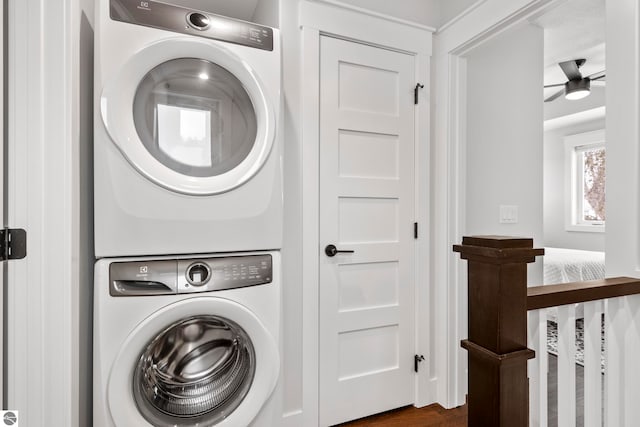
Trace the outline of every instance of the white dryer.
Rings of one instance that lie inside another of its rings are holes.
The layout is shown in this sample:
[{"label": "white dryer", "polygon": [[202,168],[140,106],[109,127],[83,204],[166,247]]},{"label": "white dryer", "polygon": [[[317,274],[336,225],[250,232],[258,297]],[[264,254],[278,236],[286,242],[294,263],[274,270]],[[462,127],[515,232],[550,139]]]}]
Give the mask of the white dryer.
[{"label": "white dryer", "polygon": [[204,253],[280,249],[282,240],[282,192],[280,114],[281,65],[279,31],[271,28],[151,0],[100,0],[97,4],[96,32],[94,165],[95,209],[95,251],[97,257]]},{"label": "white dryer", "polygon": [[280,299],[280,260],[278,251],[197,258],[120,258],[98,260],[95,270],[94,353],[94,427],[171,426],[266,427],[279,425],[282,415],[279,391],[275,391],[279,375]]}]

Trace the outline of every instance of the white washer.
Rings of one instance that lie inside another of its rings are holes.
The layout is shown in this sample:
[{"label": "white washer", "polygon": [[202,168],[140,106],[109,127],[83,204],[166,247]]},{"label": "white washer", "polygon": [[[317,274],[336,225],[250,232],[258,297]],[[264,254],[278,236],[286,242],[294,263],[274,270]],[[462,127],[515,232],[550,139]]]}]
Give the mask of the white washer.
[{"label": "white washer", "polygon": [[280,299],[280,259],[278,251],[197,258],[123,258],[98,260],[95,270],[94,356],[94,427],[160,426],[276,426],[281,420],[280,393],[276,387],[279,375]]},{"label": "white washer", "polygon": [[281,62],[279,33],[276,29],[150,0],[100,0],[97,9],[95,85],[96,93],[94,148],[95,192],[95,249],[97,257],[204,253],[280,249],[282,240],[282,191],[280,119]]}]

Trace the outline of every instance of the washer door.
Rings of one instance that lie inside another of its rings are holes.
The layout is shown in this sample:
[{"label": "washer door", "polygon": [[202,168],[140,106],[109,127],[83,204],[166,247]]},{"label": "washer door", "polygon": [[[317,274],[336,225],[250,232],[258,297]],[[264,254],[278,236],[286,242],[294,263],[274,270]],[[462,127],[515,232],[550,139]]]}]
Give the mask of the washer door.
[{"label": "washer door", "polygon": [[231,190],[250,179],[266,161],[274,141],[275,116],[262,85],[254,71],[232,52],[214,43],[190,39],[168,39],[148,46],[133,56],[103,89],[100,108],[103,121],[112,140],[133,166],[150,180],[173,191],[194,195],[211,195]]},{"label": "washer door", "polygon": [[138,326],[127,338],[113,365],[108,386],[108,402],[110,411],[116,425],[191,426],[228,426],[248,425],[258,413],[274,389],[279,371],[279,358],[276,345],[272,337],[255,315],[241,305],[226,299],[205,297],[188,299],[171,305],[153,314]]}]

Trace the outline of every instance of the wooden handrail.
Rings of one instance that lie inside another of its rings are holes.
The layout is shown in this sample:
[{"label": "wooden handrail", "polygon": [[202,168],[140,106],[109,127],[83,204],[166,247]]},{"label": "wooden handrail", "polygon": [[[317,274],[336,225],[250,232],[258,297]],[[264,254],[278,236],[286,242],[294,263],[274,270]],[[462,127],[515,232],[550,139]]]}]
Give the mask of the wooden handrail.
[{"label": "wooden handrail", "polygon": [[640,279],[625,277],[618,277],[605,279],[540,286],[531,287],[527,288],[527,310],[534,310],[570,304],[624,296],[636,294],[640,294]]}]

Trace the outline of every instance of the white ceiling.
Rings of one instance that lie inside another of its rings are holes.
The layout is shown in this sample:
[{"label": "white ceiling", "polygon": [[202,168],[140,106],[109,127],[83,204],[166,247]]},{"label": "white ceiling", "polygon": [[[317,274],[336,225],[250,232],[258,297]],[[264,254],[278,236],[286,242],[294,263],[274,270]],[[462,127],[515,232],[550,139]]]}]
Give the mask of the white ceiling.
[{"label": "white ceiling", "polygon": [[[581,69],[583,76],[585,76],[605,70],[605,0],[569,0],[533,21],[544,29],[544,85],[562,83],[567,80],[565,75],[557,64],[562,61],[581,58],[588,60]],[[560,88],[545,89],[545,98],[551,95]],[[570,102],[561,97],[552,102]]]}]

